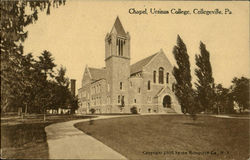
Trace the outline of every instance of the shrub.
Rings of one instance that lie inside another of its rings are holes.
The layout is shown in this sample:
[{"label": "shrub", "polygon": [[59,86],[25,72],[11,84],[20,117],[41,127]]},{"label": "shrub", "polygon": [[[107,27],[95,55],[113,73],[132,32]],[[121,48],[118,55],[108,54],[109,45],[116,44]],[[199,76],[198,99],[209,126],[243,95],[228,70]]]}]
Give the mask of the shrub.
[{"label": "shrub", "polygon": [[133,106],[134,107],[130,108],[131,113],[133,114],[137,114],[138,112],[137,111],[137,107]]},{"label": "shrub", "polygon": [[93,108],[90,109],[91,114],[94,114],[96,110]]}]

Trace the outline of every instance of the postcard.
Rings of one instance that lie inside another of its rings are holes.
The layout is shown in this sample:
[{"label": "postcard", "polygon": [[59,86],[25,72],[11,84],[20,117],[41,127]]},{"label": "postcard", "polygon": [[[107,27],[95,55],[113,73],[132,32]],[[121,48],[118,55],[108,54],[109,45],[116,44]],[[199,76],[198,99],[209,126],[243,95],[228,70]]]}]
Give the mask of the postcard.
[{"label": "postcard", "polygon": [[157,159],[166,160],[244,160],[249,159],[249,105],[250,64],[249,49],[249,1],[142,1],[112,1],[65,0],[35,1],[18,0],[16,1],[1,1],[1,159],[134,159],[153,160]]}]

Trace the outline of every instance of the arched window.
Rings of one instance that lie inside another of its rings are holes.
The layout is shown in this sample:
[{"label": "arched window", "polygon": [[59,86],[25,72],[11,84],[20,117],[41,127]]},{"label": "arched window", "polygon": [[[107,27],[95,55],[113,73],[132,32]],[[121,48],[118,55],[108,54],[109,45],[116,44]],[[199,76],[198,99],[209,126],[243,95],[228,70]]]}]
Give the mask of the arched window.
[{"label": "arched window", "polygon": [[164,70],[161,66],[159,69],[159,83],[162,84],[163,84]]},{"label": "arched window", "polygon": [[150,90],[151,86],[149,85],[151,85],[149,80],[148,82],[148,90]]},{"label": "arched window", "polygon": [[166,82],[168,85],[169,81],[169,73],[167,71],[166,76]]},{"label": "arched window", "polygon": [[156,71],[154,71],[153,74],[153,82],[156,83]]}]

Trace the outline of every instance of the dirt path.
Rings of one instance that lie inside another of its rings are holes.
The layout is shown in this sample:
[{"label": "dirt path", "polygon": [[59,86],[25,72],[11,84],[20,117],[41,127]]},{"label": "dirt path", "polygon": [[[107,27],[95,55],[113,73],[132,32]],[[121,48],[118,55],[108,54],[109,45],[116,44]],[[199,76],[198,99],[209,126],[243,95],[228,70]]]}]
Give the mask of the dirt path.
[{"label": "dirt path", "polygon": [[[127,158],[115,151],[96,139],[86,134],[74,127],[74,124],[80,122],[89,121],[89,119],[84,119],[80,120],[76,120],[60,123],[53,124],[46,127],[45,130],[47,135],[47,139],[49,150],[49,158],[52,159],[118,159],[125,159]],[[96,120],[99,119],[103,119],[120,117],[122,116],[102,116],[95,118],[91,118]]]},{"label": "dirt path", "polygon": [[231,119],[229,118],[240,119],[250,119],[250,117],[236,117],[225,115],[212,115],[213,117],[224,118],[228,118]]}]

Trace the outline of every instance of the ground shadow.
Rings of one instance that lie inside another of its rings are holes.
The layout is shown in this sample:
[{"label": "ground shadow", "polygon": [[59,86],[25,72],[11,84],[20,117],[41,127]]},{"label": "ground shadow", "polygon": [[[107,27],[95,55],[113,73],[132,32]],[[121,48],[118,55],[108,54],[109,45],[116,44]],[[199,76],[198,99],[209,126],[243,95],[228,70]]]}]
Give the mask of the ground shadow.
[{"label": "ground shadow", "polygon": [[204,127],[205,126],[203,122],[186,122],[182,124],[187,125],[189,125],[199,127]]}]

